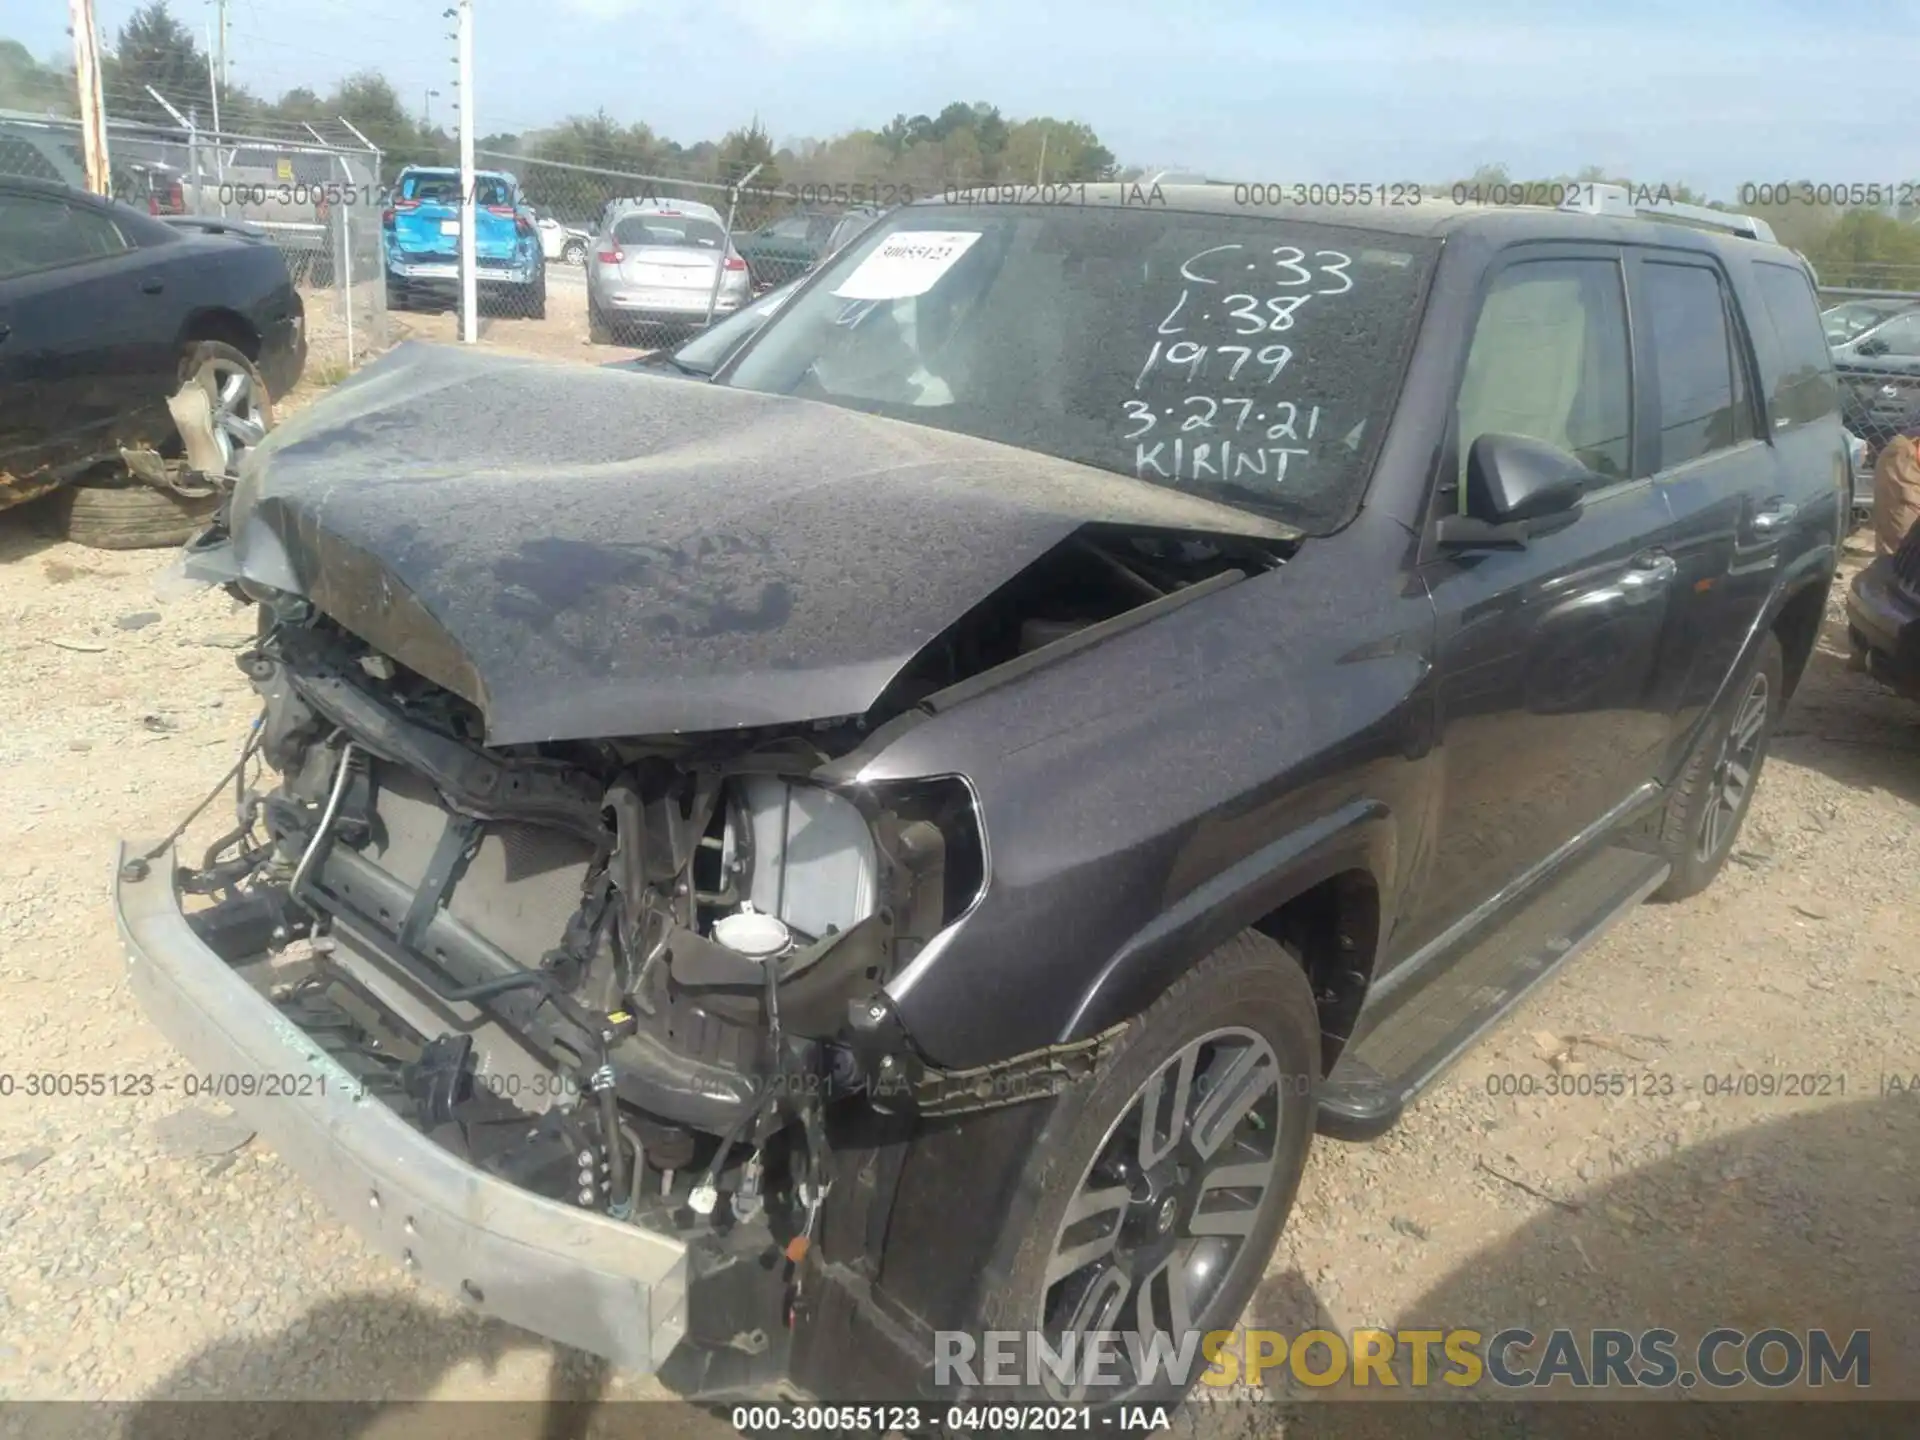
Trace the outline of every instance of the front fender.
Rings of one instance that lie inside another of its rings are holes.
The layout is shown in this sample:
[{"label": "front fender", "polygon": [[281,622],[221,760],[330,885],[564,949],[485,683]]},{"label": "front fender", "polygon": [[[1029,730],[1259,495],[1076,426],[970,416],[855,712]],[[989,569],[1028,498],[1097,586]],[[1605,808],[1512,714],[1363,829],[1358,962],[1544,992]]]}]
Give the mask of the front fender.
[{"label": "front fender", "polygon": [[988,863],[984,893],[885,984],[899,1023],[928,1063],[950,1070],[988,1064],[1100,1031],[1114,1015],[1130,1014],[1191,963],[1308,887],[1348,869],[1368,872],[1385,913],[1395,910],[1433,774],[1432,605],[1421,587],[1379,583],[1398,553],[1367,554],[1356,560],[1343,542],[1305,550],[1285,568],[1228,587],[883,737],[859,767],[862,784],[940,774],[966,776],[974,789]]},{"label": "front fender", "polygon": [[1347,871],[1360,870],[1374,877],[1383,896],[1396,893],[1397,836],[1390,807],[1379,799],[1361,797],[1274,840],[1188,892],[1128,939],[1084,991],[1059,1039],[1062,1043],[1085,1039],[1142,1010],[1192,966],[1225,941],[1326,880]]}]

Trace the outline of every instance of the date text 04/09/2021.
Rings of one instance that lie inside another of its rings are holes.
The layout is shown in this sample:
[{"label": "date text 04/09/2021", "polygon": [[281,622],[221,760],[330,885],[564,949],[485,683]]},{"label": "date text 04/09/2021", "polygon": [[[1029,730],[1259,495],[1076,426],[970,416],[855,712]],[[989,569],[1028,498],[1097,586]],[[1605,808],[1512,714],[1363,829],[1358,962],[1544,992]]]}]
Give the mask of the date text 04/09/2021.
[{"label": "date text 04/09/2021", "polygon": [[[1835,1071],[1747,1072],[1717,1071],[1690,1079],[1670,1071],[1499,1071],[1488,1073],[1484,1084],[1488,1095],[1524,1098],[1619,1098],[1686,1101],[1695,1098],[1737,1097],[1770,1099],[1842,1098],[1850,1094],[1849,1075]],[[1858,1078],[1851,1087],[1851,1094],[1863,1094]]]},{"label": "date text 04/09/2021", "polygon": [[908,1402],[900,1405],[736,1405],[731,1412],[731,1424],[742,1436],[841,1431],[920,1433],[937,1422],[954,1431],[1036,1435],[1058,1433],[1147,1434],[1171,1430],[1171,1412],[1166,1406],[1128,1405],[1099,1410],[1087,1405],[954,1404],[942,1407]]},{"label": "date text 04/09/2021", "polygon": [[32,1071],[19,1074],[0,1073],[0,1099],[27,1098],[140,1098],[158,1095],[177,1095],[187,1098],[309,1097],[328,1094],[327,1076],[311,1073],[190,1073],[177,1077],[162,1077],[152,1072],[103,1071],[85,1072]]}]

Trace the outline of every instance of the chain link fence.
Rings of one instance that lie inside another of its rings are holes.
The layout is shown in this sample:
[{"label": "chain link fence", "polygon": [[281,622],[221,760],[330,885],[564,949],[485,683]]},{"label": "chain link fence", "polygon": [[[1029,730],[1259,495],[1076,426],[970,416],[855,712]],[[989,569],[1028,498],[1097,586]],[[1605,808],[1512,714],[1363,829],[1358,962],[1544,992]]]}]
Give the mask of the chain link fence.
[{"label": "chain link fence", "polygon": [[[157,217],[188,216],[235,220],[265,233],[280,250],[305,306],[309,346],[308,373],[325,384],[342,377],[389,343],[382,270],[380,156],[377,150],[212,131],[189,125],[176,129],[109,120],[106,127],[111,197]],[[87,187],[81,133],[78,121],[0,111],[0,172]]]},{"label": "chain link fence", "polygon": [[1853,498],[1856,514],[1871,513],[1874,467],[1887,440],[1920,422],[1920,266],[1864,259],[1818,266],[1823,283],[1832,275],[1850,283],[1820,285],[1819,292],[1826,336],[1834,354],[1844,423],[1858,442],[1853,459]]},{"label": "chain link fence", "polygon": [[[583,320],[589,342],[651,349],[672,345],[739,310],[756,296],[798,278],[877,216],[881,206],[863,203],[868,187],[747,184],[629,171],[482,149],[476,152],[478,286],[483,312],[524,318],[533,313]],[[508,215],[488,216],[491,176],[517,187],[517,201],[529,223],[518,230],[518,247],[526,254],[537,244],[542,270],[541,284],[530,290],[505,263],[511,252]],[[423,258],[444,265],[454,259],[458,226],[440,243],[432,229],[415,226]],[[444,286],[426,293],[430,304],[457,304]],[[388,302],[409,305],[395,287]]]}]

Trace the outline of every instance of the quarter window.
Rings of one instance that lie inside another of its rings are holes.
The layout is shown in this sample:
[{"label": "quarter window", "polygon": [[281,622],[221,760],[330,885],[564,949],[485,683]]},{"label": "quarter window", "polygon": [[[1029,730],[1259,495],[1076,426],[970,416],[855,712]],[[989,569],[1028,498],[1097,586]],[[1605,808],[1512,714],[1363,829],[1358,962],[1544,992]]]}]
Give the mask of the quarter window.
[{"label": "quarter window", "polygon": [[1608,481],[1628,477],[1631,466],[1631,376],[1624,290],[1619,264],[1602,258],[1525,261],[1505,268],[1497,276],[1477,320],[1457,406],[1461,481],[1472,442],[1482,434],[1511,434],[1544,441],[1565,450]]},{"label": "quarter window", "polygon": [[1780,370],[1767,401],[1776,428],[1785,429],[1817,420],[1833,413],[1838,405],[1830,351],[1812,285],[1802,271],[1783,265],[1759,262],[1752,266],[1758,293],[1775,337]]}]

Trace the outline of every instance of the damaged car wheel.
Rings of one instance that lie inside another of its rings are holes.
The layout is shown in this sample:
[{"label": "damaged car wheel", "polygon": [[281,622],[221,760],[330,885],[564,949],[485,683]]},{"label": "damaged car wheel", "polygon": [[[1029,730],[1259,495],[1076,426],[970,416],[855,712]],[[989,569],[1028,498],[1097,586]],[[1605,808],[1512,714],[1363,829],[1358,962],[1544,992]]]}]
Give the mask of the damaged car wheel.
[{"label": "damaged car wheel", "polygon": [[261,442],[274,422],[272,403],[265,381],[248,357],[229,343],[205,339],[193,345],[183,357],[180,372],[182,386],[197,385],[205,391],[211,404],[214,436],[222,454],[227,476],[234,475],[246,453]]},{"label": "damaged car wheel", "polygon": [[[1198,1335],[1235,1324],[1258,1284],[1294,1200],[1314,1128],[1321,1039],[1311,987],[1296,957],[1264,935],[1248,931],[1221,946],[1139,1017],[1090,1083],[1064,1097],[1030,1154],[1003,1255],[984,1290],[982,1328],[1036,1331],[1053,1355],[1074,1354],[1072,1377],[1042,1374],[1039,1388],[1049,1400],[1078,1403],[1172,1402],[1205,1367],[1201,1360],[1172,1375],[1150,1357],[1195,1352]],[[1114,1365],[1096,1357],[1094,1336],[1115,1335]]]}]

